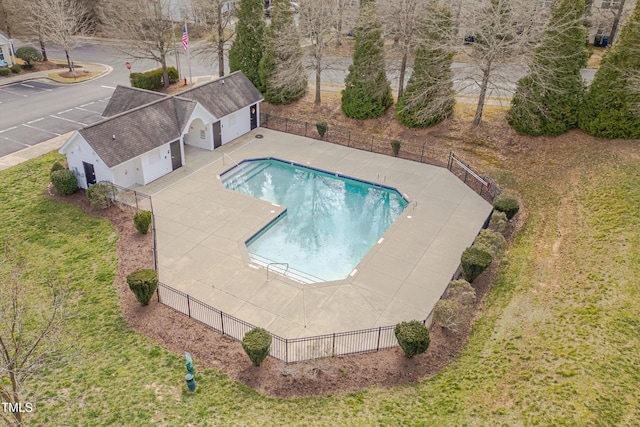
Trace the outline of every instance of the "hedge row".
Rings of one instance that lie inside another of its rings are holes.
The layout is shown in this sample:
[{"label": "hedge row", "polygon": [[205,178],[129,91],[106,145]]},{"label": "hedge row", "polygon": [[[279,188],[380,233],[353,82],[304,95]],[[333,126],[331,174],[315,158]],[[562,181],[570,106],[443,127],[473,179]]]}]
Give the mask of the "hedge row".
[{"label": "hedge row", "polygon": [[[163,72],[161,68],[153,70],[143,73],[131,73],[130,78],[131,85],[134,87],[149,90],[159,90],[163,85]],[[179,79],[179,74],[176,68],[172,67],[168,67],[167,70],[170,84],[176,83]]]}]

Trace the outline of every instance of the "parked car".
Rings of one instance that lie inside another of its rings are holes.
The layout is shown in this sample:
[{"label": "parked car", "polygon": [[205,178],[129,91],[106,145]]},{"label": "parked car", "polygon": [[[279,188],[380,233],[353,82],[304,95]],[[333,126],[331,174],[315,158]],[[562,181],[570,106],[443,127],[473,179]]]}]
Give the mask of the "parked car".
[{"label": "parked car", "polygon": [[[298,3],[290,1],[290,11],[293,13],[298,13],[299,11],[299,7]],[[275,6],[271,5],[266,8],[264,12],[266,17],[270,17],[272,11],[274,7]]]}]

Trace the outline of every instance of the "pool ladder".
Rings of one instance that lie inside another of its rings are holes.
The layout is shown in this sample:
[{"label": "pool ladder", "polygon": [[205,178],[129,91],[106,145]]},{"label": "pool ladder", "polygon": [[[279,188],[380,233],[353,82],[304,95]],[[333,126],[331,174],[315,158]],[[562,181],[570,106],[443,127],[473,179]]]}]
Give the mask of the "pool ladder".
[{"label": "pool ladder", "polygon": [[283,276],[286,276],[286,274],[289,268],[289,264],[285,262],[272,262],[267,265],[267,277],[266,281],[269,282],[269,270],[272,265],[286,265],[286,268],[283,274]]}]

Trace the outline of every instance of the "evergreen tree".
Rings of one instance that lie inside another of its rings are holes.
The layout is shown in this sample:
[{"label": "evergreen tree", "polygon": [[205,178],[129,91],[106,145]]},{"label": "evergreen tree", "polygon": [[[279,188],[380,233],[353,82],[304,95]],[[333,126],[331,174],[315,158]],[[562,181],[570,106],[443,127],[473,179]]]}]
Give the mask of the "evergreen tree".
[{"label": "evergreen tree", "polygon": [[380,117],[393,103],[393,99],[390,84],[386,77],[381,24],[376,14],[374,4],[368,3],[362,6],[355,32],[355,48],[353,58],[353,63],[349,68],[349,73],[345,80],[345,88],[342,92],[342,111],[348,117],[359,119],[366,119]]},{"label": "evergreen tree", "polygon": [[289,8],[289,0],[275,0],[273,10],[271,14],[271,23],[266,32],[263,55],[259,65],[259,72],[265,100],[272,104],[288,104],[301,98],[307,92],[308,80],[302,61],[302,50],[300,46],[300,37],[292,13]]},{"label": "evergreen tree", "polygon": [[240,69],[250,81],[261,91],[263,91],[259,74],[259,64],[262,57],[265,28],[263,5],[262,0],[241,0],[238,12],[238,21],[236,25],[236,37],[229,51],[229,65],[231,73]]},{"label": "evergreen tree", "polygon": [[625,138],[629,139],[640,138],[640,118],[638,114],[638,106],[640,106],[640,92],[637,76],[640,71],[640,2],[637,2],[633,13],[622,30],[618,39],[612,47],[603,56],[600,66],[586,95],[579,114],[579,124],[581,129],[594,136],[605,138]]},{"label": "evergreen tree", "polygon": [[585,41],[587,36],[583,21],[585,6],[584,0],[559,0],[553,7],[551,18],[544,31],[540,45],[536,50],[529,74],[518,81],[507,119],[510,125],[519,132],[531,135],[541,135],[554,136],[562,134],[578,125],[578,110],[584,95],[585,86],[579,70],[584,67],[588,58],[588,52],[585,46]]},{"label": "evergreen tree", "polygon": [[445,35],[452,31],[452,23],[450,9],[433,9],[430,14],[431,18],[429,23],[420,33],[420,43],[416,51],[413,72],[405,90],[398,100],[396,108],[396,119],[407,127],[427,127],[440,122],[452,114],[455,102],[451,67],[452,63],[452,54],[447,50],[443,48]]}]

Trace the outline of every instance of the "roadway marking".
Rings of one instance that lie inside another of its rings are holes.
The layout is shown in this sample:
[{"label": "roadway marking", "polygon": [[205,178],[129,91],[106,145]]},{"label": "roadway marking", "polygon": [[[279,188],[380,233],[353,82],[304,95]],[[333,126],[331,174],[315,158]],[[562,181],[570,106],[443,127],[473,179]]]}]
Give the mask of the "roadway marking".
[{"label": "roadway marking", "polygon": [[21,86],[24,86],[30,88],[35,88],[35,86],[24,83],[21,83]]},{"label": "roadway marking", "polygon": [[46,129],[43,129],[31,126],[27,124],[22,124],[22,126],[23,126],[37,130],[44,132],[54,134],[52,135],[60,136],[61,134],[45,130]]},{"label": "roadway marking", "polygon": [[77,124],[84,126],[87,126],[87,124],[69,119],[63,117],[59,117],[54,115],[50,115],[50,117],[57,119],[63,120]]},{"label": "roadway marking", "polygon": [[4,137],[5,140],[8,140],[24,146],[27,147],[31,147],[31,145],[24,143],[8,137]]},{"label": "roadway marking", "polygon": [[75,109],[76,109],[89,112],[100,115],[101,113],[97,111],[87,109],[79,107],[75,107]]},{"label": "roadway marking", "polygon": [[102,88],[113,89],[115,89],[115,87],[108,86],[102,85],[101,86]]},{"label": "roadway marking", "polygon": [[0,130],[0,134],[1,133],[8,131],[13,130],[17,128],[17,126],[15,126],[2,130]]},{"label": "roadway marking", "polygon": [[38,122],[42,120],[44,120],[44,118],[40,118],[27,122],[27,124],[32,124]]},{"label": "roadway marking", "polygon": [[63,110],[65,111],[58,112],[58,114],[63,114],[74,110],[72,107],[71,109]]},{"label": "roadway marking", "polygon": [[0,88],[0,91],[3,91],[14,95],[19,96],[27,97],[27,95],[21,94],[16,92],[12,92],[12,91],[6,89]]},{"label": "roadway marking", "polygon": [[85,107],[93,104],[96,102],[92,102],[85,104],[79,106],[81,107]]}]

